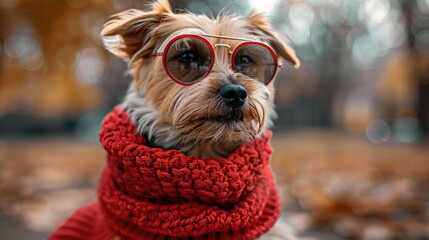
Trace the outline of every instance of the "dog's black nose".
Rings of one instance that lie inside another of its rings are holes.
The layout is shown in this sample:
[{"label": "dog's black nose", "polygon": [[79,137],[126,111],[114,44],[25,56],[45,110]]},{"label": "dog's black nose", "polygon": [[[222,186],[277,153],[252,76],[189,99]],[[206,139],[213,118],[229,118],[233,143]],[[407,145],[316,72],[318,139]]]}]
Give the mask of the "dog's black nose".
[{"label": "dog's black nose", "polygon": [[224,102],[227,106],[233,107],[235,108],[243,106],[246,100],[247,96],[247,92],[246,90],[243,86],[235,84],[228,84],[223,86],[222,86],[219,91],[220,94]]}]

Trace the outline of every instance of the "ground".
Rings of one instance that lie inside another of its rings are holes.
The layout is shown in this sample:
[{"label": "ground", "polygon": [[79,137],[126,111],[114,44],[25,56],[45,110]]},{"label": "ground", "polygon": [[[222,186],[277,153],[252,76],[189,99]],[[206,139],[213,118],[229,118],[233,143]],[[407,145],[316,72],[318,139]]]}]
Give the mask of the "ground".
[{"label": "ground", "polygon": [[[426,144],[402,144],[392,143],[381,145],[370,144],[363,138],[330,131],[315,130],[283,133],[275,133],[272,143],[274,150],[272,165],[283,201],[282,219],[290,225],[301,239],[407,239],[429,239],[429,149]],[[33,139],[0,140],[0,239],[42,239],[77,208],[95,199],[98,178],[105,161],[104,153],[100,145],[80,141],[72,137],[50,137]]]}]

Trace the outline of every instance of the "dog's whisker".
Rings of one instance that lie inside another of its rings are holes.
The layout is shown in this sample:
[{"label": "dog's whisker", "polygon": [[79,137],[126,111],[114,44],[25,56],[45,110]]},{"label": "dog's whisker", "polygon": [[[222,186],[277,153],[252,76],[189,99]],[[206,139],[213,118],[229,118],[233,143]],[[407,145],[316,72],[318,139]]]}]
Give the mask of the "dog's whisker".
[{"label": "dog's whisker", "polygon": [[259,126],[257,133],[261,132],[265,116],[265,110],[264,108],[259,101],[255,101],[255,105],[257,104],[260,108],[262,113],[261,115],[259,111],[256,111],[257,114],[258,126],[259,124],[258,128]]}]

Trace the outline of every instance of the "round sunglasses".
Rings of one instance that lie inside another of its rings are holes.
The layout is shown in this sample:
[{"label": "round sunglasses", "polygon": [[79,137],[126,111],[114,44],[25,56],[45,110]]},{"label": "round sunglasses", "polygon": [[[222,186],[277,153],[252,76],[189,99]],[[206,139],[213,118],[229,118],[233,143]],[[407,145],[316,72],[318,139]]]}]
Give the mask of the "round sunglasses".
[{"label": "round sunglasses", "polygon": [[[205,78],[211,71],[214,65],[215,53],[215,48],[222,47],[226,47],[230,56],[230,68],[234,71],[258,80],[267,86],[274,78],[278,68],[282,66],[278,61],[274,50],[267,44],[249,39],[214,35],[198,34],[183,34],[175,37],[168,42],[163,52],[152,54],[151,57],[159,56],[163,56],[163,64],[167,74],[172,80],[179,84],[187,86],[191,85]],[[205,37],[242,41],[233,50],[228,44],[218,43],[213,46]]]}]

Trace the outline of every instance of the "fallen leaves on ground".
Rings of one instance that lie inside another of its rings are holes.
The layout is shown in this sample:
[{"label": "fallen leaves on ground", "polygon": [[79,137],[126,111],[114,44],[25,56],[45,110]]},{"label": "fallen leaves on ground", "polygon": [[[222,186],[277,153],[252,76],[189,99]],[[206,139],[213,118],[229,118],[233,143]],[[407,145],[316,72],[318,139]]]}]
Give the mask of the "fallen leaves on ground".
[{"label": "fallen leaves on ground", "polygon": [[[283,197],[283,220],[290,224],[301,237],[306,236],[312,239],[365,239],[369,240],[406,239],[429,239],[429,148],[424,145],[407,145],[395,144],[373,145],[360,138],[352,137],[332,132],[312,131],[308,132],[283,133],[275,134],[272,143],[274,150],[272,165]],[[0,141],[0,213],[19,218],[28,229],[50,231],[66,218],[77,208],[96,199],[96,189],[99,176],[106,159],[101,146],[80,142],[76,140],[52,138],[21,141]]]}]

